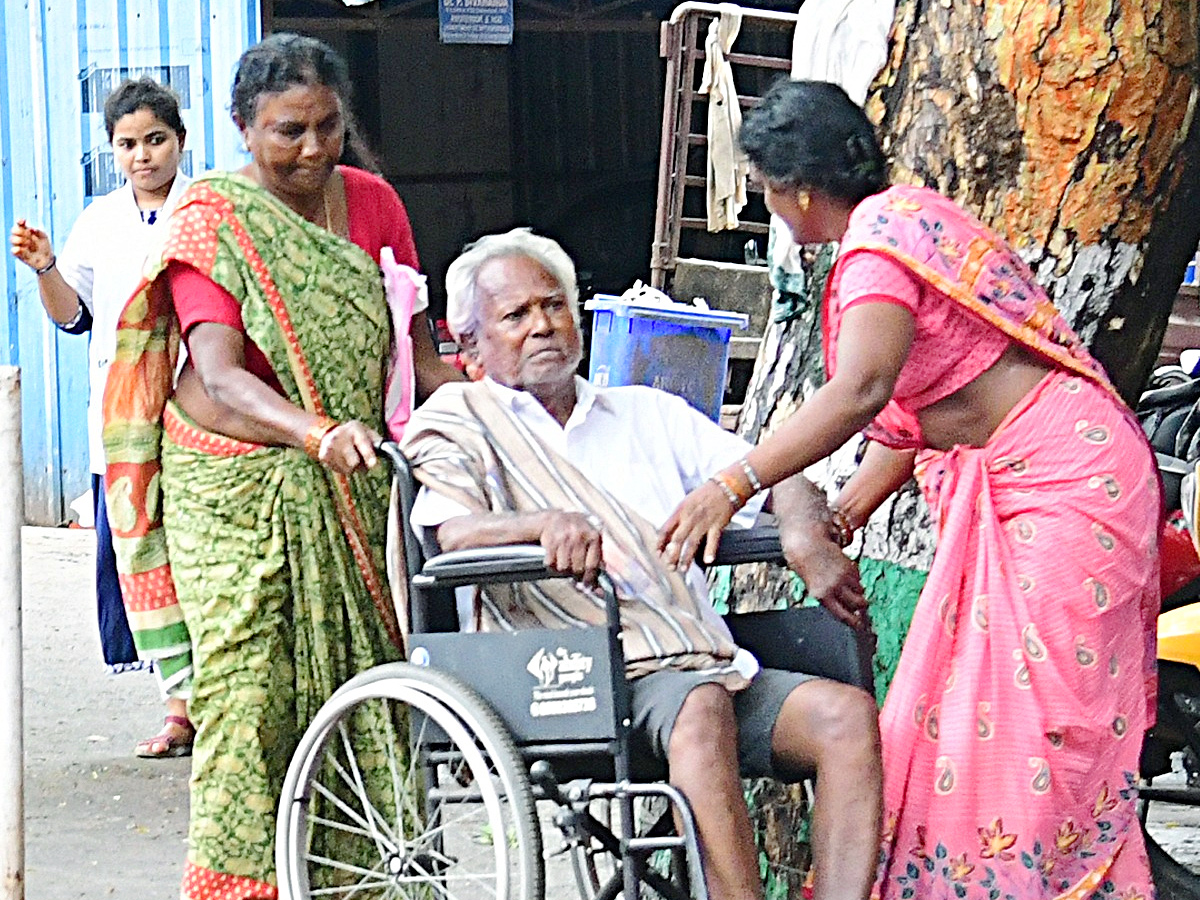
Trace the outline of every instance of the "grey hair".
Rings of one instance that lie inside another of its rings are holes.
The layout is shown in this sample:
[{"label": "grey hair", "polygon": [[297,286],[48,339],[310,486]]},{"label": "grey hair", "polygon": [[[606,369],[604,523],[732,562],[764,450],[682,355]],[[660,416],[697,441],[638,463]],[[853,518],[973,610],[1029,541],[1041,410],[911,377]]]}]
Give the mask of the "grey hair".
[{"label": "grey hair", "polygon": [[578,298],[579,294],[575,266],[566,251],[553,239],[535,234],[528,228],[522,226],[501,234],[485,235],[464,248],[464,252],[450,264],[446,274],[447,307],[446,318],[449,329],[456,339],[475,333],[479,326],[477,281],[478,273],[484,264],[494,259],[508,257],[527,257],[540,264],[564,290],[573,319],[579,323]]}]

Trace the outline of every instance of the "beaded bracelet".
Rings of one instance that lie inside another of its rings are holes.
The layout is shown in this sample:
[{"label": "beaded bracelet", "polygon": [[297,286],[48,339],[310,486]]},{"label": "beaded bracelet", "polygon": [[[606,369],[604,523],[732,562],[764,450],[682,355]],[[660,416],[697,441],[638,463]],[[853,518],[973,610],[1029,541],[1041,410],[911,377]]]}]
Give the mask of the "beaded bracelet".
[{"label": "beaded bracelet", "polygon": [[744,504],[740,502],[737,494],[722,480],[716,474],[708,479],[716,484],[720,488],[735,511],[740,510]]},{"label": "beaded bracelet", "polygon": [[749,462],[747,458],[743,457],[739,462],[743,472],[755,493],[763,491],[763,486],[756,472]]},{"label": "beaded bracelet", "polygon": [[709,478],[720,486],[735,511],[740,510],[752,497],[754,493],[743,490],[737,479],[724,471],[720,471]]},{"label": "beaded bracelet", "polygon": [[312,459],[319,461],[321,444],[326,435],[341,424],[327,416],[319,416],[306,431],[303,444],[305,453]]}]

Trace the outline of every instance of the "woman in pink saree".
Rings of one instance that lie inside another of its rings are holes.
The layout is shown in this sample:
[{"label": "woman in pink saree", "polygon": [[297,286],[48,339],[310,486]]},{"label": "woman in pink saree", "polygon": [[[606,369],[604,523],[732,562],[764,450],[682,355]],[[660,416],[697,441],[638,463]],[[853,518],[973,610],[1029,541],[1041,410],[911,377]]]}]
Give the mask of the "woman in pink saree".
[{"label": "woman in pink saree", "polygon": [[[872,895],[887,900],[1032,900],[1036,898],[1151,898],[1153,889],[1133,791],[1143,731],[1152,723],[1161,495],[1152,455],[1135,419],[1016,253],[971,215],[930,189],[885,185],[884,161],[867,118],[837,86],[814,82],[787,82],[773,88],[743,126],[742,144],[765,187],[768,207],[787,223],[798,243],[840,241],[839,257],[829,280],[823,309],[827,383],[769,438],[682,504],[660,535],[668,559],[687,559],[720,531],[742,499],[816,462],[863,429],[870,440],[859,469],[834,502],[829,526],[847,538],[914,471],[936,519],[938,549],[881,716],[885,802],[880,869]],[[784,549],[813,594],[846,621],[865,626],[865,598],[854,572],[797,546]]]}]

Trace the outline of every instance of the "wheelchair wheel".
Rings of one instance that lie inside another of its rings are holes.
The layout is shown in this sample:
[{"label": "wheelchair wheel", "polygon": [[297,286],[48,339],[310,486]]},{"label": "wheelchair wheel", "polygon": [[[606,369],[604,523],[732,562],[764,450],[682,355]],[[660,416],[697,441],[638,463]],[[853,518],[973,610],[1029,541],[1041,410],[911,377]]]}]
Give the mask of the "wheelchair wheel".
[{"label": "wheelchair wheel", "polygon": [[[421,900],[544,900],[541,836],[527,773],[509,734],[494,712],[469,687],[446,674],[402,663],[375,668],[349,681],[320,709],[299,744],[285,779],[277,827],[276,858],[281,899],[309,900],[313,897]],[[393,722],[399,741],[363,741],[364,723]]]}]

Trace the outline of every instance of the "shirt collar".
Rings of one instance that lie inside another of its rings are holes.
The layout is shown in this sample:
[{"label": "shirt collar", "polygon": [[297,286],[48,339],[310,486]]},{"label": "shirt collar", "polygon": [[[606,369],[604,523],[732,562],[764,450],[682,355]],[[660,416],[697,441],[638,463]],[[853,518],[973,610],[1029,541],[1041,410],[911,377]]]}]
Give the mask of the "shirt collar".
[{"label": "shirt collar", "polygon": [[[603,390],[598,389],[585,379],[575,375],[576,403],[567,424],[574,420],[583,420],[593,408],[611,409],[610,404]],[[485,376],[484,380],[495,395],[505,403],[514,411],[538,402],[530,393],[503,385],[490,378],[490,376]]]},{"label": "shirt collar", "polygon": [[160,216],[170,216],[184,193],[191,184],[191,178],[185,174],[182,170],[178,170],[174,181],[160,213]]},{"label": "shirt collar", "polygon": [[[170,217],[183,194],[191,182],[191,178],[179,169],[164,203],[158,212],[157,222],[164,222]],[[135,213],[140,213],[134,193],[132,183],[126,179],[120,190],[126,192],[128,199],[128,203]]]}]

